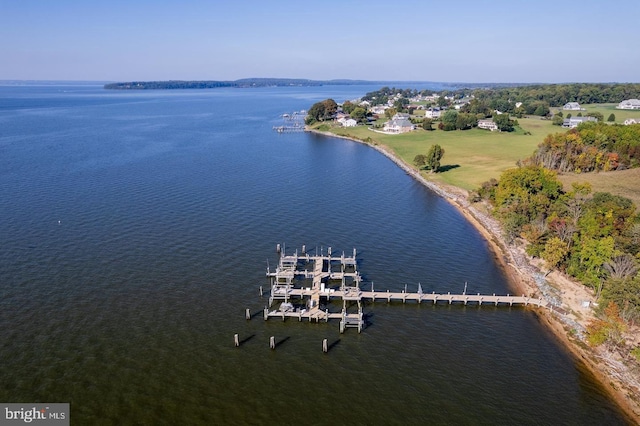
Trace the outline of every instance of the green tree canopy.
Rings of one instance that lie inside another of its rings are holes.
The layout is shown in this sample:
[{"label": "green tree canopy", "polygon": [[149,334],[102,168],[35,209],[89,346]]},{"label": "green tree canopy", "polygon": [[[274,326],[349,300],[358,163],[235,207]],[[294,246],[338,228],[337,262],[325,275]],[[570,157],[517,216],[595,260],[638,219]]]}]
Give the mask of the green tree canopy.
[{"label": "green tree canopy", "polygon": [[397,109],[392,107],[393,108],[390,108],[386,109],[384,113],[386,118],[390,119],[398,112]]},{"label": "green tree canopy", "polygon": [[332,99],[328,99],[316,103],[308,110],[307,114],[306,123],[308,124],[312,124],[318,121],[324,121],[332,118],[335,116],[338,107],[336,102]]},{"label": "green tree canopy", "polygon": [[351,118],[361,123],[366,121],[366,119],[367,111],[362,107],[358,106],[352,110],[350,114]]},{"label": "green tree canopy", "polygon": [[493,120],[496,124],[499,130],[505,132],[512,132],[514,129],[514,121],[510,119],[509,115],[505,113],[506,114],[497,114],[493,116]]},{"label": "green tree canopy", "polygon": [[442,130],[449,131],[454,130],[458,127],[456,125],[458,117],[458,111],[451,109],[444,112],[441,116],[441,122],[443,126]]},{"label": "green tree canopy", "polygon": [[595,111],[593,112],[588,112],[586,115],[586,116],[591,117],[593,117],[597,119],[597,121],[603,121],[604,119],[604,117],[602,113]]},{"label": "green tree canopy", "polygon": [[440,162],[444,154],[444,150],[440,145],[436,144],[431,146],[426,156],[426,165],[430,168],[432,173],[436,173],[440,166]]},{"label": "green tree canopy", "polygon": [[494,203],[500,216],[510,224],[510,232],[519,233],[523,225],[530,223],[537,219],[546,217],[550,206],[562,195],[562,184],[557,178],[556,173],[540,166],[532,165],[506,170],[501,176],[494,194]]},{"label": "green tree canopy", "polygon": [[351,113],[358,105],[347,100],[343,103],[342,108],[343,112],[347,114],[351,114]]}]

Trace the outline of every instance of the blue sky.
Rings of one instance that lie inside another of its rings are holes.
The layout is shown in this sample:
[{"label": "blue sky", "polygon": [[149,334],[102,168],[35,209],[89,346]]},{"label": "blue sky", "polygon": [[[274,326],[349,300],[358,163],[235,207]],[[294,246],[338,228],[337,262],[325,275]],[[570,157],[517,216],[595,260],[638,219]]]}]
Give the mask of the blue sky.
[{"label": "blue sky", "polygon": [[134,80],[230,80],[253,77],[279,77],[283,78],[493,82],[640,82],[640,0],[597,1],[445,0],[402,1],[250,1],[72,0],[0,0],[0,79],[129,81]]}]

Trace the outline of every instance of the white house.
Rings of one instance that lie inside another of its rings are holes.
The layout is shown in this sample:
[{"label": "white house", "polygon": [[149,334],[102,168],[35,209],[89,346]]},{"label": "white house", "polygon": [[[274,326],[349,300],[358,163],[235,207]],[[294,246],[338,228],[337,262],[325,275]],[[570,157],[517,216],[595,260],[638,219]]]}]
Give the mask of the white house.
[{"label": "white house", "polygon": [[493,131],[497,131],[498,127],[496,123],[492,120],[478,120],[478,128],[485,129]]},{"label": "white house", "polygon": [[434,93],[431,95],[425,96],[424,99],[425,101],[430,102],[435,102],[438,100],[439,96],[438,94]]},{"label": "white house", "polygon": [[576,111],[581,111],[586,110],[580,106],[579,103],[575,102],[568,102],[563,106],[563,110]]},{"label": "white house", "polygon": [[592,122],[596,122],[597,120],[595,117],[585,116],[581,117],[572,117],[564,120],[562,126],[562,127],[567,128],[574,128],[578,126],[579,124],[592,121]]},{"label": "white house", "polygon": [[392,118],[392,120],[408,119],[410,118],[410,114],[406,113],[396,113]]},{"label": "white house", "polygon": [[377,105],[370,108],[370,109],[373,114],[380,115],[385,113],[386,109],[388,109],[388,107],[383,105]]},{"label": "white house", "polygon": [[343,127],[354,127],[357,125],[357,121],[351,118],[345,117],[344,117],[337,120]]},{"label": "white house", "polygon": [[436,119],[440,118],[442,112],[440,108],[436,107],[431,107],[433,108],[428,108],[425,112],[425,117],[428,118],[432,119]]},{"label": "white house", "polygon": [[636,124],[640,123],[640,119],[633,118],[629,118],[624,121],[624,125],[629,125]]},{"label": "white house", "polygon": [[406,118],[402,118],[398,119],[393,119],[384,124],[383,131],[391,133],[402,133],[414,130],[415,126]]},{"label": "white house", "polygon": [[630,110],[640,109],[640,100],[636,99],[630,99],[628,100],[624,100],[618,104],[617,109],[632,109]]}]

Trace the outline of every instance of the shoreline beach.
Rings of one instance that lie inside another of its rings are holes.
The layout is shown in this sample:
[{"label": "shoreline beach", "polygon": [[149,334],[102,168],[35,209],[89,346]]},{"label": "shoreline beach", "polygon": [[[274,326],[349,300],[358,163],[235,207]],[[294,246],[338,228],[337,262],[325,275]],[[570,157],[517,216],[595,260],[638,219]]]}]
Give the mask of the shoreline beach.
[{"label": "shoreline beach", "polygon": [[[592,309],[583,305],[587,301],[590,307],[595,301],[593,295],[583,286],[556,272],[545,276],[530,260],[521,248],[513,244],[508,244],[503,237],[500,226],[495,219],[479,211],[467,200],[466,191],[459,188],[448,188],[426,179],[417,171],[383,145],[376,145],[353,138],[307,128],[307,131],[325,136],[349,140],[369,146],[387,157],[413,178],[442,197],[455,207],[486,239],[495,257],[507,276],[510,284],[518,294],[544,297],[560,309],[551,312],[545,309],[535,309],[536,313],[562,346],[597,379],[629,418],[633,422],[640,424],[640,381],[623,365],[614,359],[602,349],[588,346],[585,339],[586,324],[593,316]],[[546,284],[547,279],[552,282],[553,286]]]}]

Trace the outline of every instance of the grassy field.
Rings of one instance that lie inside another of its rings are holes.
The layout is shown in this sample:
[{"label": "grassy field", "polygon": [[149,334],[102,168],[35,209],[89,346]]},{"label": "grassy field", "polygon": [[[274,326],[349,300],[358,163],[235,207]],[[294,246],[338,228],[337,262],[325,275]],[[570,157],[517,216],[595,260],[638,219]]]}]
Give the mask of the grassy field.
[{"label": "grassy field", "polygon": [[[363,127],[351,128],[336,127],[331,129],[333,133],[345,136],[353,136],[362,140],[369,138],[375,143],[387,146],[393,150],[395,154],[411,165],[415,156],[419,154],[426,154],[431,145],[438,144],[446,151],[441,163],[442,171],[437,174],[425,174],[429,179],[471,190],[475,189],[490,178],[498,178],[503,171],[516,165],[517,161],[530,156],[545,136],[554,130],[549,120],[523,119],[520,122],[524,129],[511,133],[501,133],[478,129],[445,132],[440,130],[430,131],[418,130],[408,133],[396,135],[387,135],[374,132]],[[524,133],[529,130],[530,136]]]},{"label": "grassy field", "polygon": [[623,196],[632,200],[638,209],[640,206],[640,168],[621,171],[577,174],[563,174],[558,176],[566,189],[570,189],[573,182],[589,182],[592,186],[594,192],[609,192],[615,195]]},{"label": "grassy field", "polygon": [[[388,135],[374,132],[363,126],[352,128],[344,128],[337,126],[329,126],[328,130],[338,135],[353,137],[389,147],[394,153],[409,164],[413,164],[413,158],[419,154],[425,154],[433,144],[440,144],[446,152],[441,163],[442,171],[436,174],[423,172],[424,176],[431,180],[469,190],[477,189],[482,183],[492,178],[499,178],[503,171],[516,166],[517,161],[529,157],[548,134],[567,131],[559,126],[553,126],[551,120],[536,118],[517,119],[520,125],[514,132],[508,133],[491,132],[479,129],[446,132],[438,130],[426,131],[419,129],[413,132],[395,135]],[[640,207],[640,169],[633,170],[592,174],[566,174],[558,176],[566,188],[570,188],[572,182],[590,182],[595,191],[605,191],[631,198],[636,205]],[[621,122],[630,117],[640,116],[640,111],[629,111],[615,110],[615,104],[603,104],[601,105],[585,105],[586,110],[583,114],[590,111],[599,111],[607,118],[612,111],[616,116],[616,122]]]},{"label": "grassy field", "polygon": [[586,111],[562,111],[562,108],[551,108],[551,111],[555,113],[561,110],[565,118],[569,112],[574,118],[578,113],[582,113],[583,116],[590,112],[599,112],[603,115],[605,123],[612,112],[615,116],[615,122],[613,123],[623,124],[626,119],[631,118],[635,118],[640,120],[640,110],[619,110],[615,108],[619,104],[610,104],[589,104],[581,105]]}]

